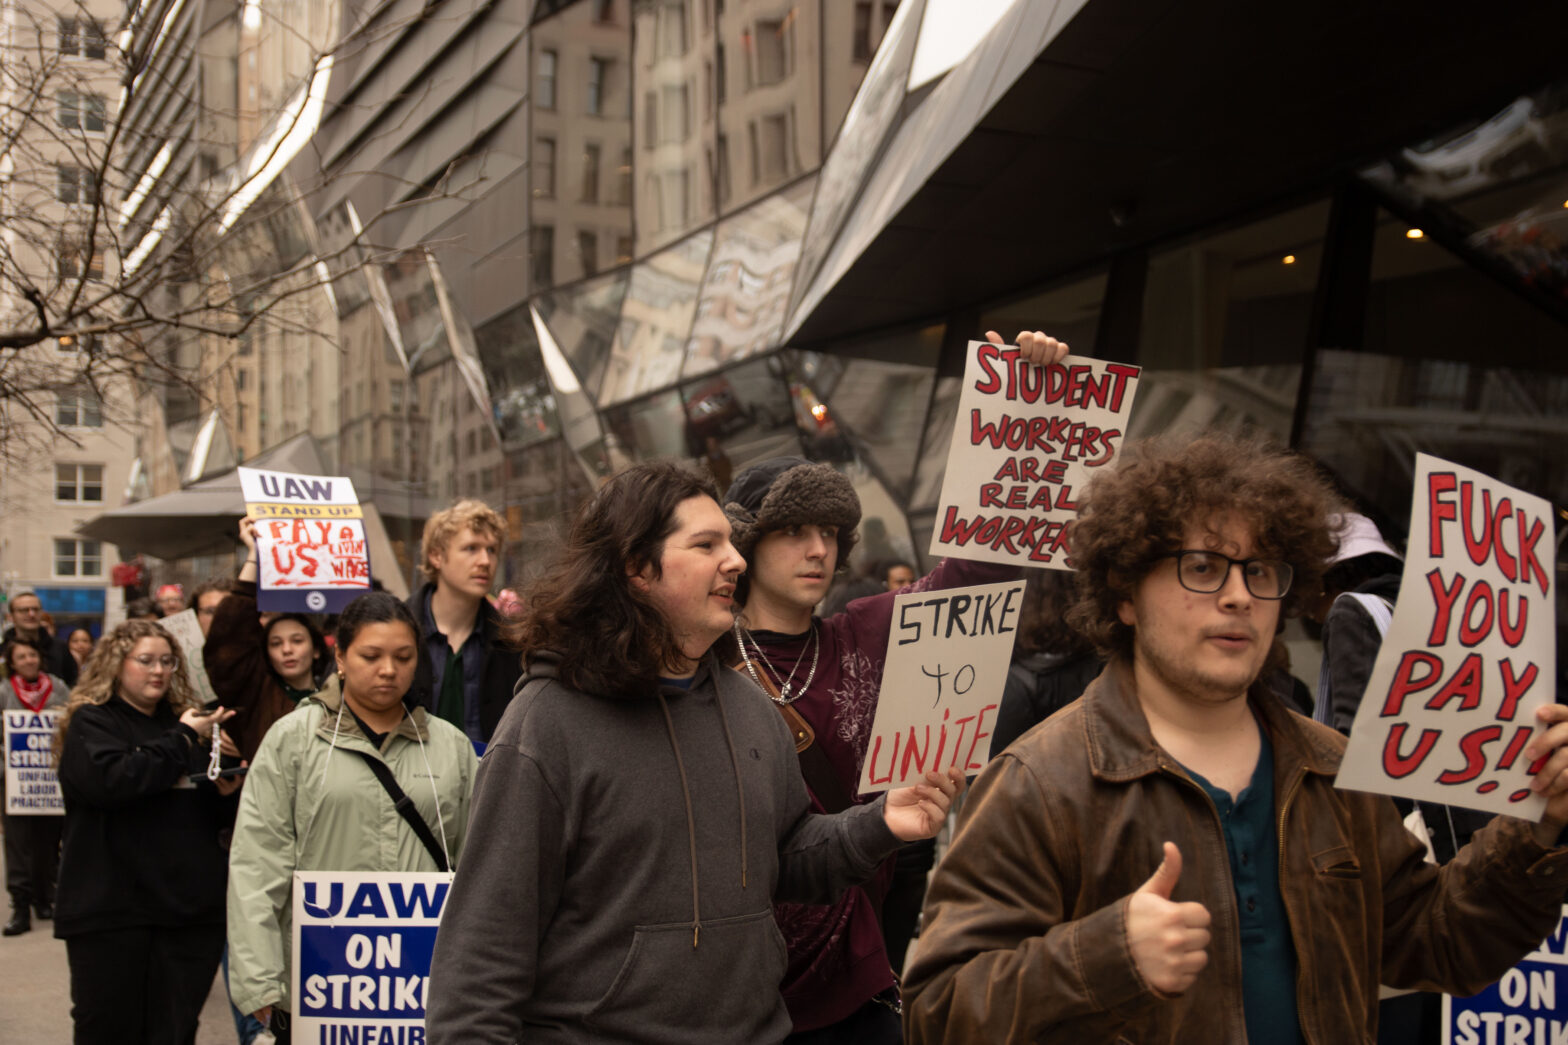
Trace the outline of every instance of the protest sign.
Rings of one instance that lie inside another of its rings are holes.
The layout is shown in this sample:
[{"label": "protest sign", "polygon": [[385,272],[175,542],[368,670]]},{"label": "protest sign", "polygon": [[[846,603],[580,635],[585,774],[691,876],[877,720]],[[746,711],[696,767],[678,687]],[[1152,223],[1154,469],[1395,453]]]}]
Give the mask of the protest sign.
[{"label": "protest sign", "polygon": [[433,946],[453,875],[439,872],[295,872],[293,889],[292,1040],[327,1045],[374,1042],[389,1045],[422,1045]]},{"label": "protest sign", "polygon": [[1521,756],[1536,727],[1535,709],[1553,699],[1555,652],[1554,534],[1551,507],[1546,501],[1464,467],[1421,453],[1417,458],[1410,538],[1400,595],[1357,714],[1337,779],[1339,787],[1444,803],[1539,820],[1546,803],[1527,787],[1537,767]]},{"label": "protest sign", "polygon": [[178,643],[184,654],[192,687],[199,701],[205,706],[218,700],[206,671],[203,651],[205,642],[195,610],[189,609],[163,618],[158,622]]},{"label": "protest sign", "polygon": [[338,612],[353,598],[370,590],[370,570],[362,512],[350,478],[310,476],[239,467],[247,514],[257,520],[258,608],[265,612]]},{"label": "protest sign", "polygon": [[930,553],[957,556],[967,559],[1066,569],[1066,527],[1076,514],[1078,497],[1092,473],[1112,462],[1119,447],[1135,394],[1140,367],[1071,356],[1045,369],[1021,359],[1018,348],[971,341]]},{"label": "protest sign", "polygon": [[10,815],[64,815],[64,804],[52,758],[52,743],[60,713],[59,709],[46,709],[38,713],[23,709],[4,711],[5,769],[5,814]]},{"label": "protest sign", "polygon": [[1568,906],[1552,935],[1494,984],[1470,998],[1443,996],[1443,1045],[1511,1045],[1516,1042],[1531,1045],[1568,1045],[1568,982],[1559,994],[1556,976],[1560,969],[1568,981]]},{"label": "protest sign", "polygon": [[895,599],[885,668],[870,741],[859,784],[861,794],[925,782],[923,773],[957,767],[970,776],[984,766],[990,754],[990,738],[1004,687],[1022,603],[1023,580],[953,589],[899,594]]}]

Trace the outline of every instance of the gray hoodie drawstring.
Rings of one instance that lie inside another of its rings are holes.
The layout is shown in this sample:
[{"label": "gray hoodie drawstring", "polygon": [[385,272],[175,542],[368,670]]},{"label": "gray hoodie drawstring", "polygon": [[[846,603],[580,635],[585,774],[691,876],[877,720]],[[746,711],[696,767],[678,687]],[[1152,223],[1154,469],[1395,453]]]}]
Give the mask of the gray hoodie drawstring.
[{"label": "gray hoodie drawstring", "polygon": [[687,777],[669,709],[663,695],[659,694],[658,699],[671,745],[674,752],[680,777],[688,827],[688,839],[692,881],[693,923],[693,949],[697,948],[700,929],[700,912],[697,858],[694,819]]}]

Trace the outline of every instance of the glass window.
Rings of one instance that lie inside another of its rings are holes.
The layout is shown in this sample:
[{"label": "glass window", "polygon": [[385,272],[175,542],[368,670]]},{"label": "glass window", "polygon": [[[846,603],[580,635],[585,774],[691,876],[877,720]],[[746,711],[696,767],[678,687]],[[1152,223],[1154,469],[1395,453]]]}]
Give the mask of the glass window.
[{"label": "glass window", "polygon": [[61,202],[73,204],[77,203],[90,204],[94,202],[97,194],[96,173],[92,169],[62,164],[57,166],[57,197]]},{"label": "glass window", "polygon": [[869,62],[873,54],[872,29],[873,4],[868,0],[859,0],[855,5],[853,35],[853,55],[856,61]]},{"label": "glass window", "polygon": [[1327,200],[1174,247],[1149,258],[1137,360],[1144,370],[1129,423],[1129,436],[1138,437],[1173,430],[1260,428],[1283,441],[1289,439],[1328,211]]},{"label": "glass window", "polygon": [[94,503],[103,501],[103,465],[57,463],[55,468],[56,476],[56,501],[64,503]]},{"label": "glass window", "polygon": [[59,52],[63,55],[76,55],[80,47],[80,37],[76,20],[70,17],[58,16]]},{"label": "glass window", "polygon": [[[598,143],[585,143],[582,164],[581,201],[587,203],[597,203],[599,198],[601,147]],[[584,274],[592,274],[585,266]]]},{"label": "glass window", "polygon": [[585,275],[590,276],[597,274],[598,270],[598,240],[597,233],[593,230],[579,230],[577,237],[577,246],[581,269]]},{"label": "glass window", "polygon": [[585,111],[591,115],[601,115],[605,110],[605,95],[611,64],[610,59],[595,57],[589,60]]},{"label": "glass window", "polygon": [[84,94],[83,99],[83,129],[90,132],[101,132],[105,129],[106,109],[106,103],[103,95],[95,94]]},{"label": "glass window", "polygon": [[55,538],[54,543],[54,575],[61,578],[80,577],[100,577],[103,573],[102,544],[98,541]]},{"label": "glass window", "polygon": [[94,427],[102,427],[103,423],[101,399],[91,390],[62,390],[57,393],[56,424],[63,426]]},{"label": "glass window", "polygon": [[985,331],[994,330],[1010,341],[1022,330],[1040,330],[1067,342],[1075,355],[1090,356],[1095,355],[1095,341],[1106,285],[1106,276],[1102,273],[1069,284],[1030,294],[982,309],[974,337],[981,337]]},{"label": "glass window", "polygon": [[711,55],[711,33],[695,47],[690,45],[686,0],[658,0],[634,6],[631,65],[642,128],[635,141],[640,154],[635,158],[638,217],[635,246],[637,255],[648,255],[714,217],[715,207],[709,158],[713,147],[714,121],[700,118],[694,107],[703,96],[703,75]]},{"label": "glass window", "polygon": [[790,39],[794,23],[792,18],[787,21],[775,20],[759,20],[755,26],[756,83],[760,86],[770,86],[782,82],[790,72]]},{"label": "glass window", "polygon": [[95,19],[85,19],[83,25],[83,48],[82,53],[84,57],[95,59],[103,59],[106,54],[106,40],[103,28]]},{"label": "glass window", "polygon": [[554,198],[556,190],[556,144],[553,138],[536,138],[533,162],[533,196],[537,198]]},{"label": "glass window", "polygon": [[553,110],[556,106],[556,82],[558,53],[552,49],[543,49],[538,52],[536,88],[534,101],[537,108],[548,110]]},{"label": "glass window", "polygon": [[712,476],[721,493],[727,489],[735,473],[760,461],[783,455],[799,455],[802,451],[798,430],[794,421],[783,359],[776,354],[683,385],[686,455],[693,457]]},{"label": "glass window", "polygon": [[685,423],[685,410],[680,393],[674,388],[659,394],[605,410],[603,418],[607,431],[621,451],[638,461],[688,456]]},{"label": "glass window", "polygon": [[530,263],[533,286],[536,291],[547,288],[554,285],[554,228],[546,225],[536,225],[530,231]]},{"label": "glass window", "polygon": [[77,91],[59,90],[57,94],[57,122],[62,128],[77,129],[81,126],[80,106]]},{"label": "glass window", "polygon": [[570,364],[582,386],[591,395],[595,395],[603,377],[605,363],[617,330],[622,302],[625,297],[629,278],[625,269],[606,276],[541,296],[535,303],[539,312],[561,353]]}]

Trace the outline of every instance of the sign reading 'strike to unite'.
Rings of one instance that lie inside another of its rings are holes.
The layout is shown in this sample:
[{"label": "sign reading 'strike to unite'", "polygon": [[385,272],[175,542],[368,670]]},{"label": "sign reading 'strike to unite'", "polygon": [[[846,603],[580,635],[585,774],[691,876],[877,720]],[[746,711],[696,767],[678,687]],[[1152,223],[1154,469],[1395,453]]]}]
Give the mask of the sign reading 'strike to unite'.
[{"label": "sign reading 'strike to unite'", "polygon": [[1078,496],[1094,471],[1111,463],[1119,448],[1140,375],[1140,367],[1073,356],[1044,369],[1023,359],[1018,348],[974,341],[969,343],[963,386],[930,553],[976,560],[1068,569],[1065,530],[1076,513]]},{"label": "sign reading 'strike to unite'", "polygon": [[1408,558],[1394,615],[1359,707],[1337,779],[1338,786],[1540,819],[1545,801],[1527,786],[1539,765],[1522,757],[1532,735],[1538,734],[1535,710],[1552,699],[1555,670],[1555,545],[1550,503],[1471,469],[1420,453],[1417,457]]}]

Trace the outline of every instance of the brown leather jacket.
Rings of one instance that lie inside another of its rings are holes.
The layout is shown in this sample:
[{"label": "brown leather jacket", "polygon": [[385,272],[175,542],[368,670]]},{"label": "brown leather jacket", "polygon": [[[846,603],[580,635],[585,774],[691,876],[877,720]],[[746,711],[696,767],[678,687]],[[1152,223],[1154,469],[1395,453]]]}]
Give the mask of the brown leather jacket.
[{"label": "brown leather jacket", "polygon": [[[956,837],[927,891],[924,928],[905,985],[906,1036],[911,1044],[995,1042],[1173,1042],[1244,1043],[1238,918],[1220,820],[1209,796],[1153,739],[1124,664],[1113,664],[1071,705],[1019,740],[988,766],[972,789]],[[1470,994],[1496,979],[1551,931],[1568,881],[1568,848],[1542,849],[1525,821],[1499,816],[1444,868],[1429,865],[1388,798],[1333,787],[1345,738],[1255,693],[1250,698],[1273,744],[1282,890],[1298,960],[1297,995],[1302,1034],[1309,1045],[1374,1042],[1379,984]],[[1179,844],[1185,867],[1172,899],[1203,902],[1213,917],[1209,963],[1189,992],[1171,998],[1144,983],[1129,953],[1124,923],[1128,896],[1152,875],[1166,839]]]}]

